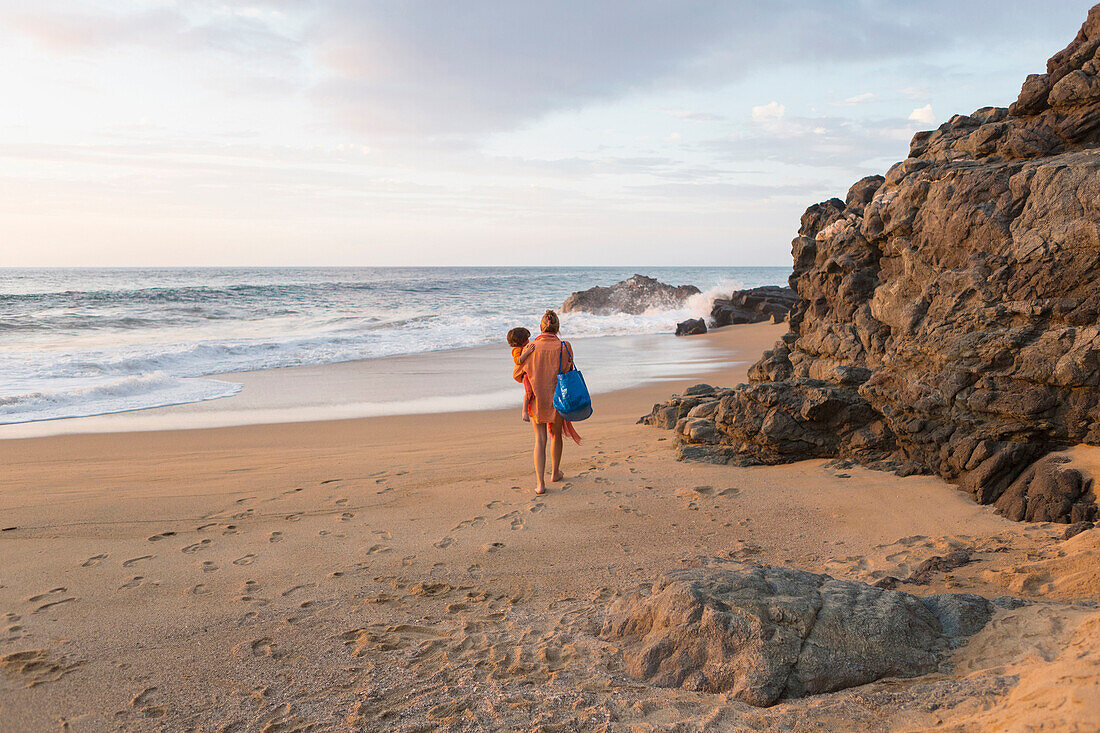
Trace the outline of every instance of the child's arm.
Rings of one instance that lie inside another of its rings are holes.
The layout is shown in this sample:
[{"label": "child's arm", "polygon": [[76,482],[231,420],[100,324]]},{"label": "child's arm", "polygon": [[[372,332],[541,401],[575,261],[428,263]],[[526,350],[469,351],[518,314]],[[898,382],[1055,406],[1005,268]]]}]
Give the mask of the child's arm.
[{"label": "child's arm", "polygon": [[534,346],[531,344],[526,345],[523,350],[520,356],[518,361],[522,366],[525,362],[533,352]]}]

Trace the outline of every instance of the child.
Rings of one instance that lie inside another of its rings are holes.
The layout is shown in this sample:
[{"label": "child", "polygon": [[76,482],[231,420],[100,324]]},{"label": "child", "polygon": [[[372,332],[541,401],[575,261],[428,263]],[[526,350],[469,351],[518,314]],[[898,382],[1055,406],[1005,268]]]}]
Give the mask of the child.
[{"label": "child", "polygon": [[[530,331],[522,326],[510,330],[507,334],[507,342],[512,348],[512,355],[516,366],[523,364],[522,354],[530,339]],[[534,394],[526,373],[523,378],[525,393],[522,409],[522,421],[530,422],[529,409]]]}]

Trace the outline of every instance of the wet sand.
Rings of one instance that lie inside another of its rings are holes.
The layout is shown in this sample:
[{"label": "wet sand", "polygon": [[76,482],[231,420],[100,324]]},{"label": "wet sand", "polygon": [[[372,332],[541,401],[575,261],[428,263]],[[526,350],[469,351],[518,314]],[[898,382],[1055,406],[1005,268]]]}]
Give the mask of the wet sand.
[{"label": "wet sand", "polygon": [[[1062,526],[1010,523],[933,477],[900,477],[858,468],[838,470],[819,460],[774,467],[734,468],[674,462],[671,433],[634,424],[657,401],[697,380],[729,386],[745,380],[746,367],[786,329],[771,324],[727,328],[707,338],[740,364],[707,375],[602,394],[594,418],[578,426],[586,442],[566,447],[566,480],[539,498],[531,492],[530,431],[514,409],[170,431],[87,434],[0,441],[0,726],[5,730],[662,730],[679,724],[684,730],[1004,729],[1024,720],[1022,728],[1093,729],[1100,701],[1096,572],[1100,530],[1061,543]],[[961,545],[973,549],[976,561],[909,592],[951,589],[1056,601],[1002,614],[956,654],[955,671],[912,680],[886,680],[856,689],[758,709],[717,696],[650,687],[624,675],[618,649],[598,636],[606,603],[670,569],[742,558],[864,580],[904,575],[926,558]]]}]

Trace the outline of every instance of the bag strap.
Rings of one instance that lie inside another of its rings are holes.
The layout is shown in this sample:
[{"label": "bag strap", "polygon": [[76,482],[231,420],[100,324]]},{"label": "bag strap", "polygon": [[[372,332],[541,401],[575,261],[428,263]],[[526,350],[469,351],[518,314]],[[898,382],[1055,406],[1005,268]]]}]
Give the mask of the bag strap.
[{"label": "bag strap", "polygon": [[[559,366],[558,373],[559,375],[563,373],[562,369],[563,361],[563,355],[565,344],[563,340],[559,352]],[[571,348],[570,349],[571,363],[573,361],[573,355]],[[575,362],[572,365],[571,371],[576,369]]]}]

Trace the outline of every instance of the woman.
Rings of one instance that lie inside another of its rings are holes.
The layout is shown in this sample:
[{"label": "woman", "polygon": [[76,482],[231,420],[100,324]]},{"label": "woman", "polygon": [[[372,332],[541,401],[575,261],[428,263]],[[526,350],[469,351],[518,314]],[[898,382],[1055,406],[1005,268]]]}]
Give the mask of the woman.
[{"label": "woman", "polygon": [[563,432],[579,444],[580,439],[570,423],[564,422],[554,407],[553,400],[559,371],[570,371],[573,367],[572,348],[569,342],[561,341],[558,335],[560,324],[557,313],[547,309],[541,321],[541,334],[525,348],[522,359],[523,363],[515,366],[512,377],[521,382],[526,373],[534,395],[530,407],[530,418],[535,431],[534,462],[536,481],[535,493],[540,495],[546,492],[544,477],[546,460],[547,429],[549,429],[551,444],[551,482],[563,481],[564,476],[560,469],[563,446],[562,438]]}]

